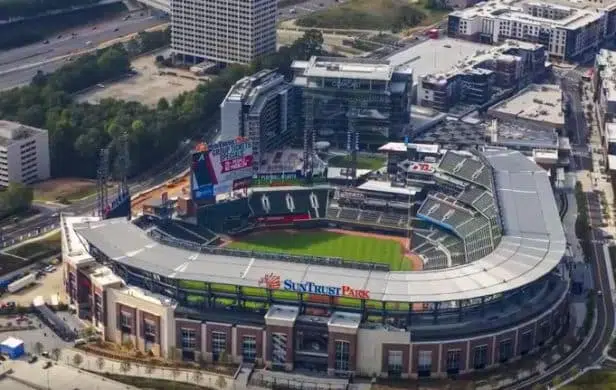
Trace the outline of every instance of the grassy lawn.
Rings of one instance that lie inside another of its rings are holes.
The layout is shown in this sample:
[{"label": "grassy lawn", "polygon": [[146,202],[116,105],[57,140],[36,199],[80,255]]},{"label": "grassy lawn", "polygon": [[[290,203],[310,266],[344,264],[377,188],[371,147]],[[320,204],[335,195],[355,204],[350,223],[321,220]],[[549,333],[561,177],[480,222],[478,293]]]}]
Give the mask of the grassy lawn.
[{"label": "grassy lawn", "polygon": [[[373,155],[375,156],[358,156],[357,161],[357,169],[365,169],[376,170],[384,166],[386,162],[385,156]],[[328,160],[328,165],[332,167],[336,167],[345,168],[351,167],[352,160],[350,155],[339,155],[333,157]]]},{"label": "grassy lawn", "polygon": [[36,184],[34,187],[34,199],[38,201],[43,201],[56,202],[65,204],[69,204],[73,202],[95,194],[97,189],[96,182],[91,180],[62,178],[64,179],[51,179],[41,183]]},{"label": "grassy lawn", "polygon": [[594,370],[585,374],[572,383],[562,388],[564,390],[616,390],[616,371],[600,370]]},{"label": "grassy lawn", "polygon": [[28,259],[32,259],[36,257],[42,258],[55,255],[61,251],[61,236],[59,231],[45,238],[27,243],[13,248],[6,251],[7,253]]},{"label": "grassy lawn", "polygon": [[428,9],[423,2],[413,3],[407,0],[351,0],[342,4],[297,18],[296,24],[303,27],[332,28],[366,30],[392,31],[397,32],[407,28],[423,25],[429,25],[441,19],[448,11]]},{"label": "grassy lawn", "polygon": [[231,242],[228,248],[253,251],[287,253],[295,255],[307,255],[329,257],[337,257],[354,261],[376,262],[389,264],[392,270],[409,269],[404,259],[400,243],[393,240],[356,236],[330,232],[320,231],[293,232],[281,231],[275,231],[249,236],[239,241]]}]

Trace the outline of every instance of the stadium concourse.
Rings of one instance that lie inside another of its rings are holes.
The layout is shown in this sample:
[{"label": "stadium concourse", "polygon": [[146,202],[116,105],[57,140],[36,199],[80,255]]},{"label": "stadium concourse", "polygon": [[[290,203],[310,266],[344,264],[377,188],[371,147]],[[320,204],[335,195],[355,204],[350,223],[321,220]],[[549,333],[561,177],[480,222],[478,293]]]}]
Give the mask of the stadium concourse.
[{"label": "stadium concourse", "polygon": [[[245,196],[199,207],[195,223],[146,215],[131,221],[124,219],[101,220],[91,217],[62,217],[62,232],[67,291],[73,305],[103,331],[106,339],[117,343],[130,340],[138,349],[166,357],[174,349],[185,359],[215,360],[224,355],[238,362],[255,362],[274,369],[291,370],[302,368],[335,375],[414,377],[455,375],[504,364],[556,340],[567,329],[569,281],[559,265],[567,247],[547,172],[518,152],[504,150],[460,152],[430,150],[430,156],[414,153],[394,163],[391,154],[387,178],[375,173],[354,188],[317,185],[309,187],[265,187],[248,189]],[[356,230],[411,238],[411,249],[423,260],[424,271],[398,271],[381,259],[338,258],[333,255],[310,256],[294,253],[234,249],[220,245],[229,237],[239,241],[249,233],[279,228]]]}]

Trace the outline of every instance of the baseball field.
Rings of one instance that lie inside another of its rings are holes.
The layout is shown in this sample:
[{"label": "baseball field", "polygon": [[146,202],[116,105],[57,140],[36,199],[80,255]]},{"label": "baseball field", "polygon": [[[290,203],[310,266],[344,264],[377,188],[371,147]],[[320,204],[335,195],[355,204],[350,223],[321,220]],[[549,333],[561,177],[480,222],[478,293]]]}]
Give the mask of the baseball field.
[{"label": "baseball field", "polygon": [[254,233],[228,243],[226,246],[233,249],[267,252],[288,253],[287,254],[329,257],[337,257],[352,261],[382,263],[388,264],[392,271],[412,270],[412,263],[405,258],[405,251],[400,241],[394,237],[378,237],[374,235],[348,234],[332,231],[311,231],[277,230],[264,232]]}]

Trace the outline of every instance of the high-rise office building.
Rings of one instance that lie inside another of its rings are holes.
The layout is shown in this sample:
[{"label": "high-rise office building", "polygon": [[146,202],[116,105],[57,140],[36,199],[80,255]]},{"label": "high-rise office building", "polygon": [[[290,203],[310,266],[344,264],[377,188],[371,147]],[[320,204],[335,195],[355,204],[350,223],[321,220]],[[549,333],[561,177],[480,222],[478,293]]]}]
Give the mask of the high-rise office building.
[{"label": "high-rise office building", "polygon": [[220,63],[237,63],[246,64],[251,62],[257,56],[275,52],[276,48],[276,32],[277,0],[171,0],[171,46],[174,53],[186,62],[198,63],[205,60]]},{"label": "high-rise office building", "polygon": [[17,183],[30,184],[50,178],[50,162],[48,133],[45,129],[40,129],[14,122],[0,120],[0,187],[6,187],[11,183]]}]

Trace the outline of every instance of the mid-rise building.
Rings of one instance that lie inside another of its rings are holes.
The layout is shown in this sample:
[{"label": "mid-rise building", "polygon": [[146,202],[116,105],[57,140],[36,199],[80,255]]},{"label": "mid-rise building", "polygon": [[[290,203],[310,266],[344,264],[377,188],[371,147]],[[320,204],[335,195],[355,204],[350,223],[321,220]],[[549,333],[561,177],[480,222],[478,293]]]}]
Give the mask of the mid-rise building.
[{"label": "mid-rise building", "polygon": [[490,102],[497,93],[519,89],[545,76],[546,70],[546,59],[545,48],[541,45],[521,42],[509,41],[504,44],[486,51],[478,51],[475,56],[464,60],[445,73],[420,75],[417,90],[417,101],[419,105],[430,107],[442,112],[448,112],[454,105],[461,104],[475,106],[481,106]]},{"label": "mid-rise building", "polygon": [[511,39],[542,44],[551,56],[566,60],[575,60],[596,49],[603,40],[613,38],[616,31],[616,2],[606,0],[598,2],[584,1],[553,0],[549,2],[526,0],[494,0],[486,2],[481,2],[470,8],[452,12],[448,19],[448,34],[451,36],[488,43],[497,43],[507,39]]},{"label": "mid-rise building", "polygon": [[4,120],[0,120],[0,186],[6,187],[13,182],[17,183],[30,184],[50,178],[50,161],[48,132],[44,129],[40,129],[14,122]]},{"label": "mid-rise building", "polygon": [[616,122],[616,51],[602,49],[596,57],[593,76],[596,106],[601,128],[605,128],[606,124],[612,122]]},{"label": "mid-rise building", "polygon": [[412,70],[398,70],[387,61],[366,59],[328,58],[315,56],[308,61],[294,61],[292,65],[295,74],[293,85],[300,88],[302,96],[304,131],[304,145],[306,150],[317,141],[326,141],[334,148],[377,150],[379,146],[390,140],[402,140],[409,130],[412,83]]},{"label": "mid-rise building", "polygon": [[253,75],[242,78],[231,88],[221,104],[221,141],[232,139],[239,136],[246,137],[252,142],[254,161],[259,162],[266,153],[277,150],[290,143],[299,136],[301,102],[298,90],[284,80],[282,75],[272,70],[263,70]]},{"label": "mid-rise building", "polygon": [[171,47],[175,55],[181,57],[185,62],[198,63],[206,60],[218,63],[236,63],[245,64],[249,63],[258,56],[276,52],[276,32],[277,0],[250,0],[246,1],[232,0],[228,1],[218,0],[171,0],[170,4],[171,12]]}]

